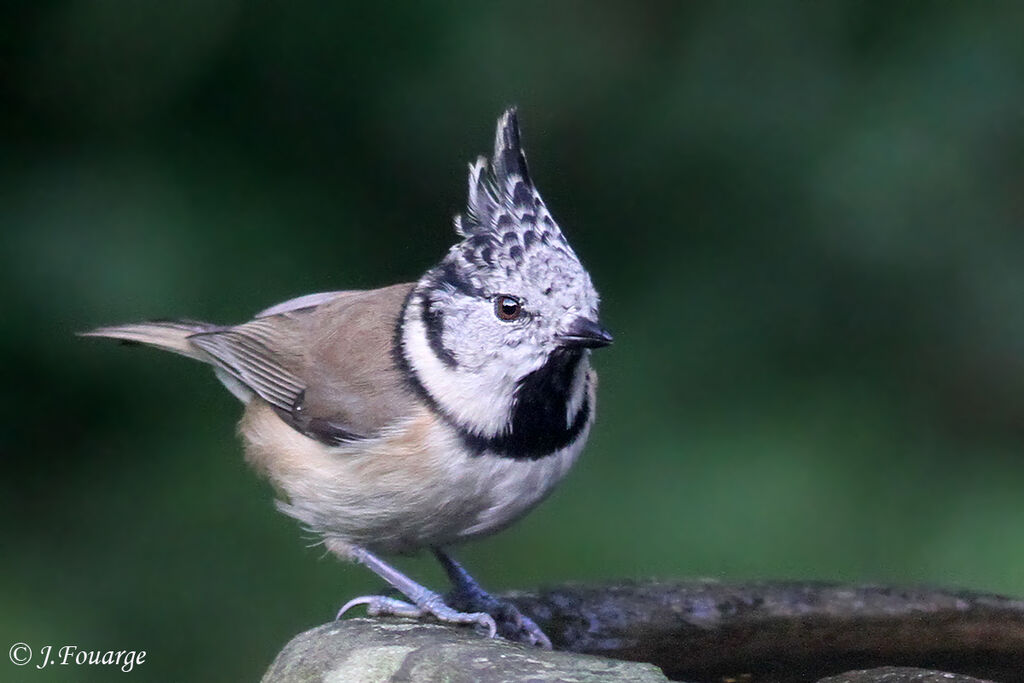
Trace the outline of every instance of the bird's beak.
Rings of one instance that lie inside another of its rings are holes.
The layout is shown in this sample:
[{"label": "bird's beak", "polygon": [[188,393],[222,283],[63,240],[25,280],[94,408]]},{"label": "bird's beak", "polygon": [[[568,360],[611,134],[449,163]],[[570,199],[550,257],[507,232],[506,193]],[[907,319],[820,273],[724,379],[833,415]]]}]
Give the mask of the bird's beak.
[{"label": "bird's beak", "polygon": [[613,337],[600,323],[585,317],[577,317],[568,325],[558,337],[558,341],[563,347],[574,348],[597,348],[607,346],[613,342]]}]

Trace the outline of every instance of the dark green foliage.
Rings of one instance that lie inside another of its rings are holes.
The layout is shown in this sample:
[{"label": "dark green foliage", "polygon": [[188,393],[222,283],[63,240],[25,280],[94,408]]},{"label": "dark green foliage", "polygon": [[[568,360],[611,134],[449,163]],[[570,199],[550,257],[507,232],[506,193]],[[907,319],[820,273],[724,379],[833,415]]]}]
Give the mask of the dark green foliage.
[{"label": "dark green foliage", "polygon": [[[1020,5],[1005,3],[377,3],[244,3],[226,0],[149,3],[77,0],[63,3],[6,3],[0,13],[0,286],[4,293],[0,508],[0,641],[149,651],[133,680],[253,680],[292,635],[327,619],[349,596],[378,588],[367,572],[330,560],[272,507],[273,492],[246,469],[232,429],[240,408],[207,369],[178,357],[71,336],[95,325],[169,316],[234,323],[277,301],[310,291],[378,286],[419,277],[453,242],[451,218],[465,202],[466,163],[490,149],[494,122],[507,104],[518,104],[531,175],[604,296],[603,315],[617,343],[599,354],[599,417],[588,452],[554,498],[510,531],[458,552],[484,585],[495,588],[610,577],[699,576],[923,582],[1024,595],[1024,46]],[[0,661],[0,678],[110,681],[102,667],[24,672]],[[403,568],[441,586],[430,558],[402,562]]]}]

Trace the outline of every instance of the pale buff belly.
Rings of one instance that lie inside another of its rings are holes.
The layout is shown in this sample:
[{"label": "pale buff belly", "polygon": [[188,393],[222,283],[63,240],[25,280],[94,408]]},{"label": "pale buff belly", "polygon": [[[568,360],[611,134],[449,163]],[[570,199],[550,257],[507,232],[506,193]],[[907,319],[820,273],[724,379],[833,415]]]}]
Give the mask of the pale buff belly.
[{"label": "pale buff belly", "polygon": [[516,460],[489,455],[473,456],[465,454],[455,433],[425,408],[382,438],[331,448],[292,430],[261,400],[250,402],[239,426],[249,463],[268,477],[282,494],[281,510],[326,538],[331,549],[343,553],[347,543],[382,552],[407,552],[428,546],[448,545],[504,528],[538,504],[567,473],[586,441],[589,424],[575,444],[555,454],[536,460]]}]

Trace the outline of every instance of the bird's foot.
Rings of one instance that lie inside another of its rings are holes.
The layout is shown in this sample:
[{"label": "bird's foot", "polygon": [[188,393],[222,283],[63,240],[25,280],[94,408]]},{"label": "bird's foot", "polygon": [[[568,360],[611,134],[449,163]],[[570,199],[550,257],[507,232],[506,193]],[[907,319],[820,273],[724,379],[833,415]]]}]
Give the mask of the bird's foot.
[{"label": "bird's foot", "polygon": [[498,635],[505,639],[538,647],[548,650],[552,649],[552,642],[539,626],[529,617],[522,613],[514,603],[506,599],[496,598],[485,592],[478,594],[457,589],[447,597],[448,603],[458,609],[468,612],[485,613],[491,616],[496,625]]},{"label": "bird's foot", "polygon": [[380,616],[389,615],[416,618],[431,616],[443,623],[458,624],[472,624],[486,631],[488,637],[494,638],[498,632],[494,618],[483,612],[461,612],[450,607],[441,596],[414,581],[367,550],[358,546],[349,545],[345,548],[347,556],[358,561],[366,566],[406,597],[408,601],[379,595],[357,597],[347,602],[339,611],[336,618],[339,618],[353,606],[366,604],[369,616]]},{"label": "bird's foot", "polygon": [[471,624],[483,629],[489,637],[494,638],[498,633],[498,626],[494,617],[485,612],[459,611],[448,606],[439,594],[424,591],[415,604],[391,597],[376,595],[358,597],[348,601],[339,611],[335,619],[340,619],[351,607],[366,604],[368,616],[396,616],[414,618],[430,616],[443,623],[464,625]]},{"label": "bird's foot", "polygon": [[525,615],[508,599],[496,598],[483,589],[462,566],[443,550],[435,547],[433,552],[445,570],[454,587],[452,592],[447,597],[447,604],[457,609],[467,612],[483,612],[492,616],[497,626],[497,631],[500,636],[511,641],[524,643],[550,650],[552,646],[551,640],[533,620]]}]

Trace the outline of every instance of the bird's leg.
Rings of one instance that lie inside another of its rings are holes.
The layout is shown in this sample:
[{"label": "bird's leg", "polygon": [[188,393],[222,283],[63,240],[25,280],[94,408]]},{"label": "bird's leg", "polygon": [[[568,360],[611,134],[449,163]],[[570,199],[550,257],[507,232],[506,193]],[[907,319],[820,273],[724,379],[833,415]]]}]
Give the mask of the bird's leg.
[{"label": "bird's leg", "polygon": [[442,597],[414,581],[367,550],[356,546],[348,546],[348,555],[368,568],[409,599],[408,602],[385,596],[361,596],[348,601],[337,614],[338,619],[352,607],[361,604],[366,604],[369,616],[390,615],[418,618],[429,615],[442,622],[457,624],[475,624],[485,628],[490,638],[497,634],[495,619],[485,612],[460,612],[448,606]]},{"label": "bird's leg", "polygon": [[551,641],[532,619],[523,614],[511,601],[496,598],[485,591],[461,565],[440,548],[434,548],[433,552],[445,570],[454,588],[447,601],[457,608],[468,611],[485,612],[492,616],[497,624],[498,634],[507,639],[538,646],[544,649],[552,649]]}]

